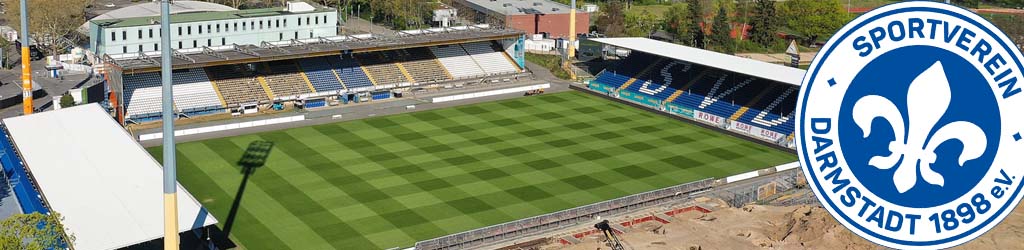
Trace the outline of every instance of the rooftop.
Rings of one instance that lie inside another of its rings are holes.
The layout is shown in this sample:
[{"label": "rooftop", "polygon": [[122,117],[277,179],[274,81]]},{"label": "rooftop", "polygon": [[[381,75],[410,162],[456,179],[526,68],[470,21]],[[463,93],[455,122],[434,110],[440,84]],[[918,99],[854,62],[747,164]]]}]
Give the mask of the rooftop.
[{"label": "rooftop", "polygon": [[[237,10],[225,10],[222,8],[210,8],[204,7],[200,9],[189,9],[193,11],[186,11],[187,7],[182,9],[177,13],[171,13],[171,23],[181,23],[235,19],[242,18],[273,16],[286,15],[300,13],[307,13],[307,11],[293,12],[284,7]],[[94,19],[89,21],[106,28],[132,27],[137,26],[151,25],[159,20],[159,6],[155,9],[156,13],[149,14],[151,5],[138,5],[126,8],[137,8],[148,15],[126,15],[122,18],[115,16],[105,19]],[[309,12],[323,12],[334,11],[334,9],[317,5],[311,5],[304,2],[300,2],[313,10]],[[197,7],[201,4],[185,5],[188,6]]]},{"label": "rooftop", "polygon": [[462,0],[471,7],[480,11],[486,10],[506,15],[529,14],[569,14],[570,6],[549,0]]},{"label": "rooftop", "polygon": [[[64,217],[64,224],[68,233],[75,235],[74,249],[117,249],[156,239],[163,238],[163,218],[162,169],[159,163],[145,150],[97,104],[90,104],[11,118],[3,120],[26,167],[34,178],[41,194],[50,208]],[[187,190],[179,184],[177,197],[178,209],[178,231],[182,232],[218,223]]]},{"label": "rooftop", "polygon": [[801,85],[806,70],[804,70],[755,60],[671,43],[644,38],[596,38],[591,40],[601,43],[627,49],[698,64],[760,78],[793,85]]},{"label": "rooftop", "polygon": [[[476,25],[408,31],[401,31],[398,37],[388,38],[367,34],[330,37],[266,43],[259,46],[251,45],[231,45],[205,48],[175,50],[172,62],[174,68],[191,68],[208,66],[237,64],[243,62],[270,61],[340,54],[344,51],[355,53],[441,45],[496,40],[521,36],[523,32],[505,29],[495,29],[485,25]],[[114,63],[126,73],[156,71],[160,66],[160,52],[148,52],[143,54],[134,53],[115,55],[111,55],[104,60]]]}]

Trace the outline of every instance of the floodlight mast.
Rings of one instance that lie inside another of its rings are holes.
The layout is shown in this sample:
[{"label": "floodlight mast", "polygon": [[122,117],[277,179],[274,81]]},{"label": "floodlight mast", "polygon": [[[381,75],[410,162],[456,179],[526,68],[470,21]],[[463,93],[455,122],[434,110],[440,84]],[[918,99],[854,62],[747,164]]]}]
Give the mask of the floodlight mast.
[{"label": "floodlight mast", "polygon": [[161,0],[161,47],[161,58],[162,104],[163,152],[163,179],[164,213],[164,250],[178,250],[178,219],[176,189],[176,170],[174,133],[173,92],[171,69],[172,60],[170,22],[170,0]]},{"label": "floodlight mast", "polygon": [[[26,115],[32,114],[34,110],[33,102],[32,89],[31,63],[28,24],[28,15],[27,0],[20,0],[20,22],[22,34],[21,41],[22,84],[23,96],[23,114]],[[54,54],[55,60],[56,60],[58,56]]]}]

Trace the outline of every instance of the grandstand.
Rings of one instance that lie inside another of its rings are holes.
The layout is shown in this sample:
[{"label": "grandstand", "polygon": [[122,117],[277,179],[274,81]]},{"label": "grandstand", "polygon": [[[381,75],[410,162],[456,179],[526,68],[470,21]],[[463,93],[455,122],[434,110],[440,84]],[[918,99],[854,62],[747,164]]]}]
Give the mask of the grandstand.
[{"label": "grandstand", "polygon": [[590,83],[590,87],[639,103],[742,133],[761,139],[786,145],[794,131],[794,113],[798,88],[804,72],[801,70],[678,45],[640,38],[601,38],[592,41],[633,51],[628,55],[601,72]]},{"label": "grandstand", "polygon": [[[162,172],[160,165],[97,103],[4,119],[0,131],[0,160],[6,173],[12,174],[9,178],[23,214],[58,212],[62,217],[63,233],[76,237],[69,249],[151,249],[154,241],[162,238],[164,231],[161,190]],[[219,222],[183,186],[177,185],[178,231],[184,242],[195,242],[208,236],[206,229]]]},{"label": "grandstand", "polygon": [[[368,35],[355,35],[264,43],[260,46],[246,45],[230,45],[197,49],[173,50],[174,103],[176,112],[185,116],[222,113],[235,108],[279,101],[293,101],[311,98],[341,99],[341,95],[365,93],[370,100],[392,98],[392,89],[418,85],[463,81],[478,81],[484,78],[510,77],[521,72],[521,53],[514,50],[522,47],[520,43],[521,32],[489,28],[485,26],[464,26],[405,33],[398,38],[385,38]],[[156,120],[159,116],[160,107],[159,53],[144,52],[104,56],[105,61],[113,76],[108,76],[117,97],[112,102],[122,120],[141,122]],[[312,106],[321,106],[321,102],[316,100]]]}]

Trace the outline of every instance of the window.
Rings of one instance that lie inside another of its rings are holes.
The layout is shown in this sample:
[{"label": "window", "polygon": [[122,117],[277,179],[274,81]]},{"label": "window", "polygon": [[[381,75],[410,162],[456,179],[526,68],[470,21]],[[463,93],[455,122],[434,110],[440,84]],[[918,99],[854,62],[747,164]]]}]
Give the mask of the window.
[{"label": "window", "polygon": [[237,32],[238,30],[238,23],[234,23],[233,26],[233,30]]},{"label": "window", "polygon": [[247,30],[247,25],[244,21],[242,24],[242,29],[243,31]]},{"label": "window", "polygon": [[260,20],[259,23],[259,29],[262,30],[264,26],[264,24],[263,20]]},{"label": "window", "polygon": [[297,30],[295,33],[294,31],[294,37],[295,39],[299,39]]},{"label": "window", "polygon": [[178,44],[178,48],[181,49],[183,48],[183,44],[182,41],[179,41]]},{"label": "window", "polygon": [[297,19],[297,25],[300,26],[302,25],[302,19],[303,18],[299,17]]},{"label": "window", "polygon": [[178,36],[181,36],[182,34],[182,28],[180,25],[177,30]]},{"label": "window", "polygon": [[154,34],[153,36],[153,30],[151,27],[148,31],[149,38],[153,38]]},{"label": "window", "polygon": [[122,33],[122,38],[123,40],[127,40],[127,32],[123,30]]},{"label": "window", "polygon": [[187,35],[191,35],[192,33],[192,26],[188,26],[187,29]]},{"label": "window", "polygon": [[284,27],[287,27],[288,26],[287,21],[287,19],[283,19],[283,23]]},{"label": "window", "polygon": [[252,30],[255,30],[256,28],[255,21],[250,21],[249,25]]},{"label": "window", "polygon": [[153,44],[153,50],[155,51],[159,51],[159,44]]},{"label": "window", "polygon": [[207,47],[213,46],[212,45],[212,39],[207,39]]},{"label": "window", "polygon": [[306,19],[306,24],[307,26],[310,22],[310,17],[307,16]]},{"label": "window", "polygon": [[117,41],[116,38],[116,32],[111,32],[111,41]]},{"label": "window", "polygon": [[283,37],[283,33],[279,33],[279,41],[284,40]]},{"label": "window", "polygon": [[198,34],[203,34],[203,27],[204,26],[200,25],[198,27]]},{"label": "window", "polygon": [[198,46],[197,40],[193,40],[193,48],[199,47]]},{"label": "window", "polygon": [[208,33],[212,32],[213,28],[212,30],[212,25],[208,24],[207,23],[206,29]]},{"label": "window", "polygon": [[221,45],[226,45],[226,39],[222,37],[221,40]]},{"label": "window", "polygon": [[320,21],[319,17],[315,17],[317,18],[314,18],[315,24],[319,24],[320,22]]},{"label": "window", "polygon": [[221,29],[221,24],[217,24],[216,27],[216,32],[217,32],[219,33]]},{"label": "window", "polygon": [[143,51],[143,46],[144,45],[140,44],[138,46],[138,51],[141,52]]},{"label": "window", "polygon": [[127,53],[127,46],[123,46],[122,49],[122,53],[124,53],[122,54]]},{"label": "window", "polygon": [[275,28],[280,28],[280,23],[281,25],[280,19],[276,20],[275,21]]},{"label": "window", "polygon": [[143,37],[143,32],[140,28],[140,30],[138,30],[138,39],[142,39]]}]

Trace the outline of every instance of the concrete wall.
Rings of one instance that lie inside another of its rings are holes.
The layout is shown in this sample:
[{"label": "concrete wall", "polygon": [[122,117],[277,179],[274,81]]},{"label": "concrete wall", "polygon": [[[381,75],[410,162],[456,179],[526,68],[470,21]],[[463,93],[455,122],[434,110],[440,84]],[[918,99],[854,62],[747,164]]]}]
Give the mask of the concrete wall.
[{"label": "concrete wall", "polygon": [[[550,38],[568,38],[569,26],[569,13],[563,14],[533,15],[512,15],[506,16],[505,22],[507,27],[519,30],[525,31],[528,35],[540,33],[548,33]],[[579,34],[587,33],[589,26],[589,13],[581,12],[577,12],[576,17],[576,33]]]},{"label": "concrete wall", "polygon": [[[233,43],[241,45],[250,44],[258,46],[263,41],[271,42],[285,40],[337,36],[337,12],[327,12],[300,13],[274,16],[198,22],[176,23],[171,24],[172,45],[174,49],[182,49],[228,45]],[[117,28],[105,28],[90,23],[90,43],[96,55],[159,51],[160,31],[159,24]]]}]

